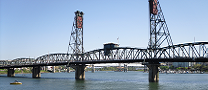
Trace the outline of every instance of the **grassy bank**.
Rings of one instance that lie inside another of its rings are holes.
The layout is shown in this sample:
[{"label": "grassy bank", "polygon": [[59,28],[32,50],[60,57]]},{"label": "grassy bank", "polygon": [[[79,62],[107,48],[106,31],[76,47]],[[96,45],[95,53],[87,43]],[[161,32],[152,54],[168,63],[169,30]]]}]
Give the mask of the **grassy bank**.
[{"label": "grassy bank", "polygon": [[7,74],[7,70],[1,69],[0,70],[0,74]]},{"label": "grassy bank", "polygon": [[[15,74],[22,74],[25,73],[23,74],[28,73],[32,73],[32,71],[31,70],[27,70],[23,69],[24,70],[15,70]],[[7,74],[7,69],[0,69],[0,74]],[[50,73],[47,71],[42,70],[39,72],[44,73]]]}]

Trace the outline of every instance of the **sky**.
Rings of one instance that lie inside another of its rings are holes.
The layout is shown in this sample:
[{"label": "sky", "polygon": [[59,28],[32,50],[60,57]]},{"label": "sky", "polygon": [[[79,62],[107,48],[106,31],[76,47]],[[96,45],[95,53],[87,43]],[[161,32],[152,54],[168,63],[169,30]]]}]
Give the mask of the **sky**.
[{"label": "sky", "polygon": [[[130,47],[147,48],[148,43],[149,39],[149,7],[148,0],[0,0],[0,60],[11,60],[16,58],[31,57],[36,58],[43,55],[50,53],[66,53],[67,51],[70,35],[75,15],[74,12],[78,10],[84,12],[83,29],[84,35],[84,48],[86,52],[91,50],[103,48],[103,43],[112,42],[119,43],[121,47]],[[208,0],[159,0],[170,34],[174,44],[189,42],[194,42],[194,37],[196,41],[208,41],[208,15],[208,5],[207,7]],[[119,42],[117,39],[119,36]]]}]

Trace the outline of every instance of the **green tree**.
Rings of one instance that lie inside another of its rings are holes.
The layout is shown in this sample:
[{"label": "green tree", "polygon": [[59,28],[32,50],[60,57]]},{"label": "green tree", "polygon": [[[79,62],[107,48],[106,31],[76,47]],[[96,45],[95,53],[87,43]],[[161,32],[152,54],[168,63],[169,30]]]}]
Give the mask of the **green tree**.
[{"label": "green tree", "polygon": [[169,67],[167,66],[160,66],[160,69],[165,70],[169,69]]},{"label": "green tree", "polygon": [[197,64],[193,66],[194,69],[198,69],[199,70],[200,69],[202,65],[201,64]]},{"label": "green tree", "polygon": [[168,68],[172,69],[175,69],[175,67],[173,65]]}]

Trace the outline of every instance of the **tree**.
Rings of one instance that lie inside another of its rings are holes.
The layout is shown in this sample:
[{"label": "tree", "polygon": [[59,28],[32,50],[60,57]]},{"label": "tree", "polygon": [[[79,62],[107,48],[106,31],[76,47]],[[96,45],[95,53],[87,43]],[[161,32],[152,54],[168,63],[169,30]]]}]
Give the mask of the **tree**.
[{"label": "tree", "polygon": [[175,67],[173,65],[168,68],[172,69],[175,69]]},{"label": "tree", "polygon": [[165,70],[169,69],[169,67],[167,66],[160,66],[160,69]]},{"label": "tree", "polygon": [[198,69],[199,70],[200,69],[202,65],[201,64],[197,64],[193,66],[194,69]]}]

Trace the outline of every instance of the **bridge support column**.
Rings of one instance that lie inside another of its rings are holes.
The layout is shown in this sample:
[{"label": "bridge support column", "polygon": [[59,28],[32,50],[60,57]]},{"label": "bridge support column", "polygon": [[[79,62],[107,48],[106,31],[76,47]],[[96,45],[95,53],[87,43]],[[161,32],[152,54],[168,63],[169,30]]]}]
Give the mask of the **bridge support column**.
[{"label": "bridge support column", "polygon": [[124,72],[128,72],[128,68],[127,64],[124,64]]},{"label": "bridge support column", "polygon": [[55,73],[55,66],[53,66],[53,73]]},{"label": "bridge support column", "polygon": [[92,73],[96,72],[95,71],[95,68],[93,63],[92,65]]},{"label": "bridge support column", "polygon": [[75,79],[80,80],[84,80],[85,78],[85,69],[86,65],[75,65],[71,67],[75,69]]},{"label": "bridge support column", "polygon": [[147,66],[149,69],[149,82],[158,82],[159,80],[159,72],[158,67],[161,65],[158,63],[151,63],[153,64],[149,63],[151,64],[147,64]]},{"label": "bridge support column", "polygon": [[147,66],[145,64],[144,66],[144,72],[148,71],[147,70]]},{"label": "bridge support column", "polygon": [[43,66],[43,70],[46,71],[47,71],[46,68],[46,66]]},{"label": "bridge support column", "polygon": [[15,73],[13,72],[15,72],[14,68],[8,68],[7,77],[14,77],[15,75]]},{"label": "bridge support column", "polygon": [[32,75],[33,78],[40,78],[41,76],[40,70],[40,66],[33,66]]},{"label": "bridge support column", "polygon": [[70,73],[70,67],[68,67],[67,70],[68,73]]}]

